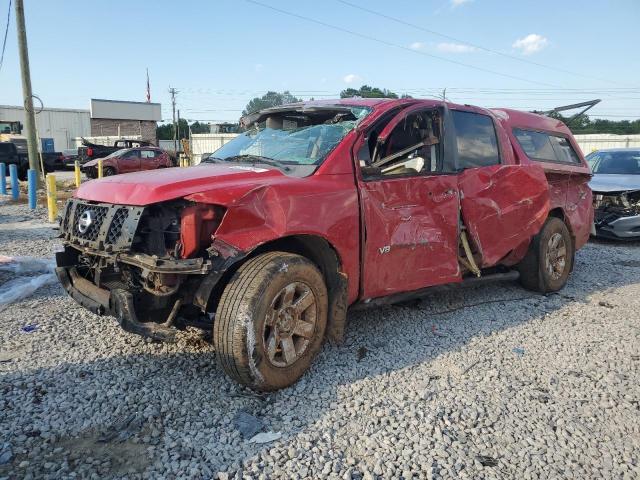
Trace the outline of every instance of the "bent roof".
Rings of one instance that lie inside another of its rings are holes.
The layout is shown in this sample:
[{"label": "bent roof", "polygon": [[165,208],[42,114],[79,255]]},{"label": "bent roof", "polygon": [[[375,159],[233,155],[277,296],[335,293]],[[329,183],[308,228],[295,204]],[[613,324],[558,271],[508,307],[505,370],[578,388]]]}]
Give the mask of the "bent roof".
[{"label": "bent roof", "polygon": [[[261,110],[243,117],[251,123],[265,114],[291,109],[338,106],[347,107],[354,106],[374,108],[391,108],[397,105],[409,105],[421,103],[427,106],[435,106],[444,104],[443,100],[407,98],[403,99],[350,97],[352,98],[327,99],[306,101],[282,105]],[[480,113],[492,114],[506,127],[514,128],[520,127],[559,132],[566,134],[572,134],[562,121],[538,114],[506,108],[493,108],[489,109],[481,107],[446,102],[448,107],[453,109],[462,108],[460,109],[470,108]]]}]

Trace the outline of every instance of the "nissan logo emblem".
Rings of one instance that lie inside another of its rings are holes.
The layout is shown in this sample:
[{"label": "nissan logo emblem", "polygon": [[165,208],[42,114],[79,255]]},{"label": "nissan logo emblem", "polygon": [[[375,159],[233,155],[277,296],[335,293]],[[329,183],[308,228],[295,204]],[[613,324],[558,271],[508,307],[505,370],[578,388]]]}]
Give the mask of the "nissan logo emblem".
[{"label": "nissan logo emblem", "polygon": [[93,223],[94,218],[93,217],[93,210],[86,210],[79,218],[77,227],[78,231],[82,234],[86,233],[89,228]]}]

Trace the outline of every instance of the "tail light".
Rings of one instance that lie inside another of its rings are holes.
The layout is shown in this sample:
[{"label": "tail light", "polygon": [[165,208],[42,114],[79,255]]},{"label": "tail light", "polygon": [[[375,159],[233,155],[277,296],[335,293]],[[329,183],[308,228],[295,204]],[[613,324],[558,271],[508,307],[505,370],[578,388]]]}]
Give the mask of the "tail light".
[{"label": "tail light", "polygon": [[92,148],[87,148],[86,153],[88,157],[92,157],[94,152]]}]

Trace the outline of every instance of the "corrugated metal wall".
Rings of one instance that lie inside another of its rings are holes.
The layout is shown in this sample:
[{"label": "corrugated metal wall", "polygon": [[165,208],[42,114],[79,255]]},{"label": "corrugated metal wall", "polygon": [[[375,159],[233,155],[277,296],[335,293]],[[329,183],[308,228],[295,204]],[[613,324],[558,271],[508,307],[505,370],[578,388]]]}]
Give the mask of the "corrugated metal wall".
[{"label": "corrugated metal wall", "polygon": [[[36,116],[36,124],[39,136],[42,138],[53,138],[55,151],[60,151],[67,149],[74,148],[73,138],[77,137],[90,135],[91,130],[90,125],[90,115],[88,110],[62,109],[45,109]],[[18,106],[0,106],[0,120],[19,121],[25,124],[25,113],[23,108]],[[27,134],[24,130],[22,134]]]},{"label": "corrugated metal wall", "polygon": [[627,135],[605,134],[586,134],[582,135],[576,135],[574,136],[584,155],[587,155],[595,150],[610,148],[619,148],[640,147],[640,135]]},{"label": "corrugated metal wall", "polygon": [[214,134],[196,134],[192,135],[192,142],[191,144],[193,156],[196,164],[199,162],[203,153],[212,153],[214,152],[237,136],[239,135],[230,133],[226,134],[220,133]]}]

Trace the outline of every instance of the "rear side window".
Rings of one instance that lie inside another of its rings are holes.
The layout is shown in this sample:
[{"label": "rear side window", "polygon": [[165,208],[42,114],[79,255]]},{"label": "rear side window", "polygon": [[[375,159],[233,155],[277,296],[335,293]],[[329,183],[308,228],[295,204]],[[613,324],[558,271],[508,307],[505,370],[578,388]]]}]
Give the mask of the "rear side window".
[{"label": "rear side window", "polygon": [[514,129],[513,132],[518,142],[528,157],[534,160],[546,162],[555,162],[571,164],[580,163],[579,157],[569,142],[566,138],[558,135],[553,135],[543,132],[521,129]]},{"label": "rear side window", "polygon": [[453,110],[452,115],[457,137],[457,144],[459,168],[469,168],[480,167],[499,164],[500,160],[497,137],[492,119],[488,116],[471,112],[457,111]]},{"label": "rear side window", "polygon": [[156,156],[156,152],[152,150],[142,150],[142,158],[155,158]]}]

